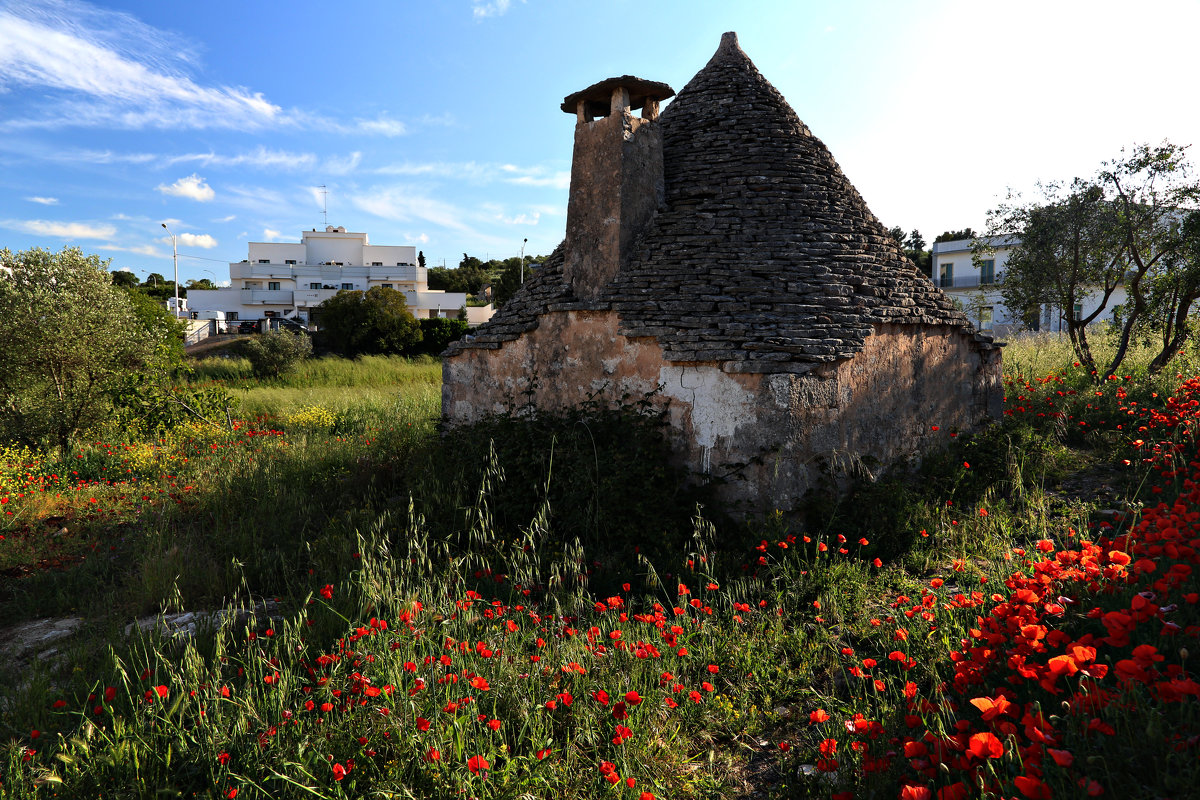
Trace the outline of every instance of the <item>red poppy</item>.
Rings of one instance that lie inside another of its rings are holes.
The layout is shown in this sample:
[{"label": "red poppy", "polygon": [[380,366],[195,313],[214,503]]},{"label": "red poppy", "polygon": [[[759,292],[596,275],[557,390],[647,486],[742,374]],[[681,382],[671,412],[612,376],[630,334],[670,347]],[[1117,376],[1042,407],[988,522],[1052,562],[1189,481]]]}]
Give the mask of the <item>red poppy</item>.
[{"label": "red poppy", "polygon": [[477,774],[483,770],[487,770],[490,766],[489,762],[482,756],[478,755],[468,758],[468,769],[473,773]]},{"label": "red poppy", "polygon": [[968,752],[981,759],[990,758],[1000,758],[1004,752],[1003,746],[999,739],[992,732],[983,732],[972,735],[969,741]]},{"label": "red poppy", "polygon": [[817,709],[810,714],[810,723],[814,724],[824,722],[830,719],[830,716],[822,709]]}]

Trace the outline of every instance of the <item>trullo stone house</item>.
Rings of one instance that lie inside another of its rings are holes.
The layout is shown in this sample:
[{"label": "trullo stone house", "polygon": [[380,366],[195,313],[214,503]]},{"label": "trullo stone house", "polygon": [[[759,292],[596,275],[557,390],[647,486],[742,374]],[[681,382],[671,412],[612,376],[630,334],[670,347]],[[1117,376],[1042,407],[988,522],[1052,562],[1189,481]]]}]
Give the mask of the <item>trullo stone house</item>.
[{"label": "trullo stone house", "polygon": [[562,109],[577,116],[566,239],[509,303],[471,339],[455,345],[444,358],[443,417],[454,425],[525,405],[552,410],[594,398],[613,405],[651,393],[654,403],[666,404],[676,451],[687,468],[725,479],[723,500],[747,513],[794,510],[820,473],[832,464],[891,465],[932,445],[933,427],[967,430],[998,414],[1002,397],[1000,352],[898,248],[828,152],[727,33],[718,51],[658,117],[659,102],[673,96],[669,86],[628,76],[609,79],[566,98]]}]

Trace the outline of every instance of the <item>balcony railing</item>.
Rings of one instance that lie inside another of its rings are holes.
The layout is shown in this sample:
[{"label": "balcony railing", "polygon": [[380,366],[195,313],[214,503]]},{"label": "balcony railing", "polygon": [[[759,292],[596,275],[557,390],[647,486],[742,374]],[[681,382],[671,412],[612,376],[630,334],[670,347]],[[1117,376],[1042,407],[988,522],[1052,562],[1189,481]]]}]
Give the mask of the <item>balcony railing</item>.
[{"label": "balcony railing", "polygon": [[934,278],[934,282],[943,289],[978,288],[984,289],[997,288],[1002,284],[1002,275],[983,281],[979,275],[969,275],[967,276],[956,276],[952,278],[940,277]]},{"label": "balcony railing", "polygon": [[289,306],[293,305],[293,290],[274,290],[242,289],[241,294],[241,302],[244,304],[277,305]]}]

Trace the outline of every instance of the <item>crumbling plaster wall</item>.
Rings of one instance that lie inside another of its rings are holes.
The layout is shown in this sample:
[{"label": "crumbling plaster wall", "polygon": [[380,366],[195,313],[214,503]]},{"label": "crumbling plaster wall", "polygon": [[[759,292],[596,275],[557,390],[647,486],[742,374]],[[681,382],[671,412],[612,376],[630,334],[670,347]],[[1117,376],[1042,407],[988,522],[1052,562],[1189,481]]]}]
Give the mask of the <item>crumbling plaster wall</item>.
[{"label": "crumbling plaster wall", "polygon": [[593,397],[610,406],[652,395],[651,402],[667,409],[681,463],[693,471],[728,478],[717,492],[730,511],[759,514],[776,509],[794,511],[824,469],[855,465],[877,471],[929,448],[939,439],[930,428],[969,429],[1000,410],[988,404],[1001,397],[1000,350],[980,351],[968,336],[947,326],[877,325],[858,356],[820,366],[805,374],[724,372],[720,363],[671,363],[663,360],[661,348],[653,337],[626,337],[619,332],[619,316],[613,311],[565,311],[542,315],[538,328],[495,349],[464,349],[443,360],[443,416],[453,424],[471,423],[487,415],[529,406],[551,410],[576,406]]}]

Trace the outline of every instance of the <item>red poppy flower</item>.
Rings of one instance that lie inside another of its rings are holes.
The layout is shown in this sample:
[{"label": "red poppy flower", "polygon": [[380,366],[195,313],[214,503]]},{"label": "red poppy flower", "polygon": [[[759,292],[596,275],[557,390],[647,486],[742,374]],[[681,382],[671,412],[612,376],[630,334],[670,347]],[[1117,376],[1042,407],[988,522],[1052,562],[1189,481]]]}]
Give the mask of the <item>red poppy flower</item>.
[{"label": "red poppy flower", "polygon": [[643,699],[636,690],[625,693],[625,702],[633,706],[639,705],[643,700]]},{"label": "red poppy flower", "polygon": [[810,714],[810,723],[814,724],[824,722],[830,719],[830,716],[822,709],[817,709]]},{"label": "red poppy flower", "polygon": [[969,741],[968,752],[981,759],[990,758],[1000,758],[1004,752],[1003,746],[999,739],[992,732],[983,732],[972,735]]},{"label": "red poppy flower", "polygon": [[489,762],[482,756],[477,755],[469,758],[468,761],[468,769],[473,773],[477,774],[482,770],[487,770],[490,766]]},{"label": "red poppy flower", "polygon": [[470,682],[471,686],[476,689],[482,691],[486,691],[490,690],[490,685],[486,679],[480,676],[474,676]]}]

